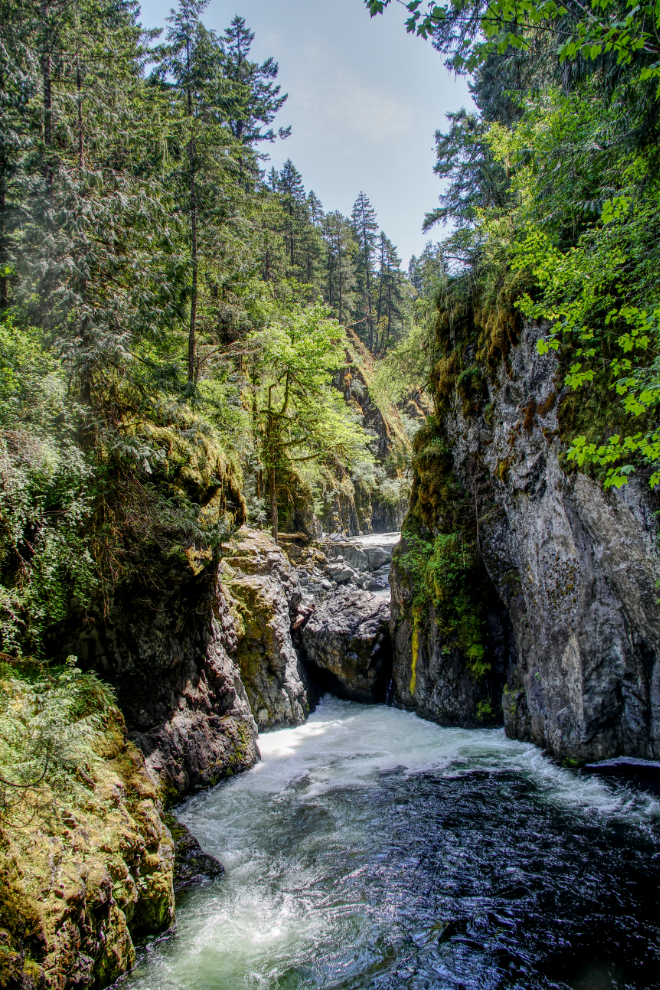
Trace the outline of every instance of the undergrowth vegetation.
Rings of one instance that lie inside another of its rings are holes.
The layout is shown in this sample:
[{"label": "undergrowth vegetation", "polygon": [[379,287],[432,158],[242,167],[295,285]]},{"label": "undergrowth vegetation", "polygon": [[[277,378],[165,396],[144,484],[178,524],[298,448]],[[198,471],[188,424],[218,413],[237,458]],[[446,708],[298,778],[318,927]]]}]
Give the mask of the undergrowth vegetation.
[{"label": "undergrowth vegetation", "polygon": [[73,657],[62,667],[48,667],[29,661],[9,663],[6,658],[0,661],[0,826],[13,828],[26,827],[36,817],[42,819],[59,815],[58,806],[70,807],[89,800],[90,773],[99,761],[98,744],[114,706],[113,692],[92,673],[83,673],[77,668]]}]

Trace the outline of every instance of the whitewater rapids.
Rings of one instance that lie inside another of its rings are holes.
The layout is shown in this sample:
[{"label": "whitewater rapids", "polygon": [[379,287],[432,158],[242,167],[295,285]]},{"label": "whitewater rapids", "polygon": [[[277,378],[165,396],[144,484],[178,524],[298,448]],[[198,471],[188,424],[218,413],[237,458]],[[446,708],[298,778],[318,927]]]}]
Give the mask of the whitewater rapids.
[{"label": "whitewater rapids", "polygon": [[227,869],[224,877],[180,896],[175,930],[143,947],[135,970],[119,982],[132,990],[296,990],[306,988],[409,990],[494,988],[599,990],[660,987],[660,809],[654,796],[558,767],[533,746],[507,740],[502,731],[443,728],[393,708],[360,705],[326,697],[305,725],[260,736],[262,762],[252,770],[186,802],[177,812],[208,852],[219,858]]}]

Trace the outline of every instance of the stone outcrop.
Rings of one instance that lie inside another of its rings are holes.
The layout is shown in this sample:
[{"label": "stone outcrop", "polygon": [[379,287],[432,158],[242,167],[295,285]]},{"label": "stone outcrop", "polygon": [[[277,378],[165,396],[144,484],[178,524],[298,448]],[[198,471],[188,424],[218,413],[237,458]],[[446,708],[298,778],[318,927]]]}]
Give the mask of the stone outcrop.
[{"label": "stone outcrop", "polygon": [[199,843],[186,826],[173,815],[165,813],[163,819],[172,837],[174,848],[174,871],[173,880],[175,893],[193,884],[212,881],[222,876],[225,871],[221,863],[214,857],[204,852]]},{"label": "stone outcrop", "polygon": [[[503,682],[502,711],[507,734],[534,742],[561,759],[596,760],[621,754],[646,758],[660,758],[660,609],[658,602],[657,501],[642,476],[621,489],[605,491],[598,481],[582,473],[565,473],[558,418],[563,394],[557,394],[558,367],[556,354],[540,356],[535,348],[539,330],[527,325],[519,343],[500,362],[476,411],[455,400],[439,425],[437,449],[446,443],[464,504],[473,508],[473,540],[477,541],[479,562],[491,587],[483,592],[494,676]],[[427,716],[458,723],[477,708],[480,687],[466,671],[465,657],[442,655],[443,646],[434,615],[414,615],[409,579],[402,561],[405,545],[392,571],[395,650],[394,676],[400,701]],[[418,479],[414,497],[436,499],[438,526],[450,504]],[[411,695],[411,655],[418,650],[415,690]],[[426,652],[420,670],[420,642]]]},{"label": "stone outcrop", "polygon": [[239,639],[236,622],[214,569],[199,567],[193,559],[188,567],[173,568],[169,584],[164,588],[160,608],[153,610],[141,601],[118,601],[103,624],[89,626],[71,647],[83,667],[93,667],[113,685],[132,740],[144,752],[148,767],[160,784],[162,799],[170,803],[254,764],[258,759],[257,730],[233,655]]},{"label": "stone outcrop", "polygon": [[368,592],[348,586],[339,588],[331,594],[318,606],[302,629],[302,642],[308,659],[318,670],[317,678],[326,689],[350,699],[363,702],[384,701],[389,680],[391,653],[389,631],[390,608],[387,601]]},{"label": "stone outcrop", "polygon": [[235,656],[251,707],[260,729],[269,729],[301,724],[310,710],[307,679],[291,638],[292,601],[300,601],[302,595],[297,571],[280,547],[265,533],[243,527],[230,542],[224,545],[218,577],[231,603],[231,609],[237,620],[238,636]]},{"label": "stone outcrop", "polygon": [[392,588],[393,694],[395,703],[442,725],[458,725],[468,728],[476,728],[496,722],[502,689],[506,676],[511,646],[507,633],[508,622],[505,611],[494,601],[487,602],[486,611],[490,647],[489,670],[485,675],[475,676],[461,650],[443,634],[436,609],[431,604],[425,612],[411,604],[412,592],[409,580],[403,568],[394,566],[392,573]]},{"label": "stone outcrop", "polygon": [[0,986],[11,988],[55,988],[106,986],[135,963],[134,937],[167,928],[174,918],[173,868],[174,852],[171,836],[158,814],[156,787],[140,752],[127,740],[122,717],[116,709],[97,744],[99,759],[83,772],[81,795],[72,794],[65,804],[53,798],[49,814],[38,814],[20,827],[3,827],[0,878]]}]

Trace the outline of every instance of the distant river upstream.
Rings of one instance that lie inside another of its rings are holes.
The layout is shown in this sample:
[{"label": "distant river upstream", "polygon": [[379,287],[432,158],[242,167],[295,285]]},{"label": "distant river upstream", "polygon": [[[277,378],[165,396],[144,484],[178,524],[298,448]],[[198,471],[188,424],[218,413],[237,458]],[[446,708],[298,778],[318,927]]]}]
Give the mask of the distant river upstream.
[{"label": "distant river upstream", "polygon": [[660,808],[655,797],[555,766],[537,748],[506,739],[502,731],[446,729],[391,708],[355,704],[326,697],[306,725],[261,736],[262,764],[186,802],[179,816],[228,870],[224,877],[180,897],[175,930],[142,949],[137,968],[119,983],[130,990],[294,990],[305,988],[396,990],[493,990],[497,988],[599,990],[660,988]]}]

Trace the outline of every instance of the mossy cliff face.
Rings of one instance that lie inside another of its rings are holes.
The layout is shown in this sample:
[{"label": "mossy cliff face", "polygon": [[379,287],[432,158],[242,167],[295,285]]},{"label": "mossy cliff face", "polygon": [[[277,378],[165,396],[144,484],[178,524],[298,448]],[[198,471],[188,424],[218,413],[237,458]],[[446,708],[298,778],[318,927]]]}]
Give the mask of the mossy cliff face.
[{"label": "mossy cliff face", "polygon": [[115,708],[106,722],[104,732],[95,745],[99,758],[82,774],[80,792],[65,796],[44,795],[38,811],[26,815],[26,823],[4,823],[0,835],[0,987],[63,990],[69,988],[105,987],[132,965],[135,957],[133,937],[167,928],[174,918],[173,869],[174,859],[171,835],[163,824],[157,808],[157,789],[140,752],[128,741],[122,716]]},{"label": "mossy cliff face", "polygon": [[232,540],[223,545],[219,577],[236,621],[237,635],[235,657],[251,708],[260,730],[303,724],[310,709],[309,685],[292,640],[290,609],[302,596],[297,572],[281,549],[267,534],[242,527]]},{"label": "mossy cliff face", "polygon": [[[484,607],[486,653],[499,651],[506,680],[499,709],[509,736],[535,742],[561,759],[592,760],[622,754],[648,758],[660,757],[660,611],[656,587],[660,574],[657,546],[657,500],[641,476],[620,490],[605,491],[598,480],[581,473],[567,473],[560,427],[567,414],[558,357],[536,353],[537,327],[519,328],[519,343],[507,337],[497,361],[475,358],[482,370],[481,386],[466,399],[457,389],[466,354],[457,349],[452,352],[456,367],[446,381],[440,416],[417,454],[412,508],[404,530],[431,538],[438,532],[466,532],[466,524],[486,585],[474,574],[472,601]],[[461,688],[466,682],[441,665],[432,670],[427,656],[439,657],[436,643],[447,617],[415,608],[413,585],[421,568],[407,567],[405,542],[393,566],[393,610],[396,618],[397,658],[402,684],[416,661],[415,693],[398,688],[402,700],[420,710],[437,708],[434,693],[454,706],[453,720],[463,722],[473,709],[473,695]],[[446,518],[456,498],[452,483],[463,493],[464,511],[460,520]],[[419,678],[420,658],[427,678],[422,689]],[[491,612],[498,623],[488,619],[489,601],[498,604]],[[470,501],[472,524],[466,523]]]},{"label": "mossy cliff face", "polygon": [[227,776],[252,766],[258,759],[257,730],[233,654],[239,638],[235,620],[212,562],[202,561],[205,567],[194,560],[172,568],[169,582],[155,609],[140,600],[118,599],[104,622],[87,628],[74,646],[82,666],[94,669],[116,689],[118,702],[127,722],[130,737],[144,753],[150,770],[158,781],[164,804],[174,803],[188,793],[212,785]]},{"label": "mossy cliff face", "polygon": [[472,493],[463,479],[454,471],[452,453],[437,419],[431,418],[415,437],[414,474],[411,508],[404,524],[401,543],[395,549],[390,577],[392,592],[392,614],[391,627],[394,650],[393,677],[397,703],[441,724],[454,724],[470,727],[489,725],[498,721],[499,700],[510,659],[510,641],[507,617],[491,587],[483,562]]}]

